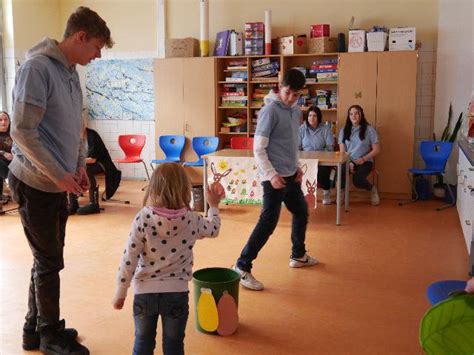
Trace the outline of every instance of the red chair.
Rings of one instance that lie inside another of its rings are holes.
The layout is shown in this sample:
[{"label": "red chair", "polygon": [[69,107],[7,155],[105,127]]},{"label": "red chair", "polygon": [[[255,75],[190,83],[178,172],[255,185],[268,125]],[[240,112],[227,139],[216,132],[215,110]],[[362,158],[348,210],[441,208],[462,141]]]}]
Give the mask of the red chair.
[{"label": "red chair", "polygon": [[117,163],[143,163],[146,173],[148,179],[149,181],[150,177],[145,163],[140,156],[146,142],[146,135],[119,135],[119,146],[123,151],[125,155],[124,159],[119,159],[113,160]]},{"label": "red chair", "polygon": [[249,150],[253,150],[253,138],[243,137],[232,137],[230,141],[231,147],[232,149],[236,149],[245,150],[245,149]]}]

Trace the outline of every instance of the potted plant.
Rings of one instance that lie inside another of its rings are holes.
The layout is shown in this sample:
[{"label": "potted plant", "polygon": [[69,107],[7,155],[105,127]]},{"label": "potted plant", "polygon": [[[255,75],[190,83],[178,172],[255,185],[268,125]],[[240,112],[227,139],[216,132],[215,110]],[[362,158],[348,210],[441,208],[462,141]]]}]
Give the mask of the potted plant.
[{"label": "potted plant", "polygon": [[[461,112],[457,120],[452,132],[450,132],[452,117],[452,103],[450,103],[448,114],[448,118],[447,123],[443,131],[440,141],[454,142],[455,141],[462,124],[462,117],[463,113]],[[433,195],[438,198],[442,199],[446,197],[446,184],[443,180],[443,176],[438,174],[437,181],[433,187]],[[433,132],[433,140],[436,141],[436,136]]]}]

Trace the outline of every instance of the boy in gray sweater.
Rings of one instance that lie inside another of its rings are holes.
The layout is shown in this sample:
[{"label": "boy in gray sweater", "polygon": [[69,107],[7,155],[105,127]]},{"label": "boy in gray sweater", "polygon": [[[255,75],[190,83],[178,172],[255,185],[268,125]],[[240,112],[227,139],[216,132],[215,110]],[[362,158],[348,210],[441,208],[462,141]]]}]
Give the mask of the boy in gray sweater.
[{"label": "boy in gray sweater", "polygon": [[308,215],[307,205],[301,188],[302,172],[298,165],[299,126],[302,115],[301,111],[297,104],[299,92],[305,85],[305,77],[301,72],[295,69],[291,69],[286,72],[280,85],[278,94],[271,92],[265,99],[266,104],[260,111],[254,138],[254,155],[258,167],[263,189],[263,205],[259,220],[241,254],[234,268],[241,276],[241,285],[252,290],[263,290],[264,285],[251,274],[252,262],[261,250],[276,227],[279,218],[282,201],[293,215],[291,238],[292,244],[292,252],[289,263],[289,267],[299,267],[315,265],[318,260],[306,254],[305,243],[305,238]]},{"label": "boy in gray sweater", "polygon": [[60,319],[59,299],[60,295],[60,282],[59,273],[64,267],[63,253],[66,223],[68,216],[66,192],[79,193],[89,190],[89,183],[85,168],[86,146],[80,139],[82,102],[82,96],[76,64],[86,65],[93,60],[101,57],[101,49],[105,46],[109,48],[113,45],[109,30],[104,20],[95,12],[85,7],[79,7],[68,19],[62,42],[46,38],[27,53],[25,62],[17,72],[13,96],[13,112],[11,133],[14,143],[9,179],[11,185],[13,197],[18,204],[22,223],[34,258],[29,291],[28,311],[23,331],[23,348],[28,351],[38,348],[46,354],[89,354],[89,350],[76,341],[77,331],[73,329],[65,329],[65,321]]}]

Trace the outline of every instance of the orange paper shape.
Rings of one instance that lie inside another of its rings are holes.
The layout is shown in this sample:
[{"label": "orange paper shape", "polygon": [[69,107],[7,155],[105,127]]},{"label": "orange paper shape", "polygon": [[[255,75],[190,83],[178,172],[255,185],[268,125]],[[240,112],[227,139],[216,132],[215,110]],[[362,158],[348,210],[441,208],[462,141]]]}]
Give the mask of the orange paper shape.
[{"label": "orange paper shape", "polygon": [[227,336],[233,334],[237,330],[239,321],[238,314],[237,305],[232,295],[228,294],[228,292],[224,291],[222,296],[219,301],[217,306],[219,319],[217,331],[219,335],[223,336]]}]

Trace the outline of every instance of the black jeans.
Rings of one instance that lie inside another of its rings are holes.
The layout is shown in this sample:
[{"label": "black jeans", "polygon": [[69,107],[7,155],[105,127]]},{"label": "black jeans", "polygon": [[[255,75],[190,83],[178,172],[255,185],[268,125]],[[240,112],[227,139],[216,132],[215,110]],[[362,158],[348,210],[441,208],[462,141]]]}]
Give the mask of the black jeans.
[{"label": "black jeans", "polygon": [[[355,187],[363,189],[370,191],[372,189],[372,185],[367,179],[371,172],[373,166],[373,162],[367,161],[360,165],[354,164],[353,183]],[[342,176],[341,184],[342,188],[345,188],[345,163],[342,169]]]},{"label": "black jeans", "polygon": [[317,176],[317,180],[320,186],[323,190],[330,190],[331,186],[330,178],[330,174],[332,169],[332,167],[328,166],[319,166],[318,169]]},{"label": "black jeans", "polygon": [[67,205],[67,193],[50,193],[41,191],[28,186],[10,173],[9,177],[13,198],[19,205],[19,211],[24,231],[33,255],[33,264],[30,281],[28,305],[25,328],[37,327],[40,331],[45,328],[54,328],[59,323],[60,313],[59,301],[60,295],[60,284],[59,271],[64,268],[63,254],[66,224],[68,216]]},{"label": "black jeans", "polygon": [[0,158],[0,196],[3,192],[3,190],[4,180],[7,178],[9,170],[8,167],[9,163],[8,163],[4,160]]},{"label": "black jeans", "polygon": [[89,195],[90,202],[94,202],[95,201],[94,194],[94,190],[96,186],[97,188],[97,183],[95,177],[96,174],[99,174],[105,172],[104,168],[101,164],[96,162],[97,163],[91,164],[87,164],[86,166],[86,170],[89,180],[90,184]]},{"label": "black jeans", "polygon": [[307,205],[301,187],[300,183],[295,181],[295,176],[285,178],[286,186],[282,189],[274,189],[269,181],[262,182],[263,190],[263,205],[259,220],[242,251],[240,256],[237,262],[237,266],[244,271],[250,272],[252,266],[252,262],[266,243],[278,223],[282,202],[284,202],[287,208],[292,214],[292,230],[291,234],[292,248],[292,257],[298,258],[303,257],[306,252],[305,247],[305,240],[306,228],[308,220],[308,212]]}]

